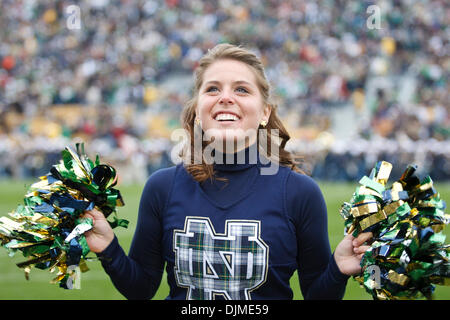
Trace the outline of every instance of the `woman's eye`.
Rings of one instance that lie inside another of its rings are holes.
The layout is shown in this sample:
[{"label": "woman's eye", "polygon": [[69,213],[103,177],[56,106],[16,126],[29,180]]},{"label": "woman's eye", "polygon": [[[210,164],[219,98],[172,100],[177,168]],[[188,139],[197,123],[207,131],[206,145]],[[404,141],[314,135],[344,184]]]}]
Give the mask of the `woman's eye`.
[{"label": "woman's eye", "polygon": [[206,92],[213,92],[218,90],[218,88],[214,86],[212,86],[208,88],[207,87]]},{"label": "woman's eye", "polygon": [[242,87],[238,87],[236,90],[240,92],[247,93],[248,93],[248,90],[246,88]]}]

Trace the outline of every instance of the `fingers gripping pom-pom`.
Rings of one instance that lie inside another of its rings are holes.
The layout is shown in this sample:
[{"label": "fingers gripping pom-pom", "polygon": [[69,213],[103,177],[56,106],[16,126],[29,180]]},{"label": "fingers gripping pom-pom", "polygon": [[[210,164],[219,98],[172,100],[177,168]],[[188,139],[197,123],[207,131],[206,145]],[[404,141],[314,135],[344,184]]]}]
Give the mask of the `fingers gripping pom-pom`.
[{"label": "fingers gripping pom-pom", "polygon": [[24,204],[19,206],[7,216],[0,217],[0,235],[1,245],[7,249],[11,256],[19,250],[28,260],[17,264],[20,268],[24,268],[27,280],[32,267],[40,269],[47,269],[51,272],[57,271],[57,276],[50,282],[57,283],[65,289],[80,288],[80,273],[88,270],[86,263],[87,256],[90,251],[84,233],[92,228],[93,223],[92,219],[83,217],[84,211],[96,208],[107,217],[115,212],[111,227],[121,226],[127,227],[128,221],[117,218],[116,207],[125,205],[119,190],[113,188],[117,180],[116,170],[111,166],[100,163],[98,155],[95,162],[91,161],[84,153],[84,144],[77,144],[77,153],[67,147],[62,152],[62,160],[51,168],[50,172],[29,188],[24,199]]}]

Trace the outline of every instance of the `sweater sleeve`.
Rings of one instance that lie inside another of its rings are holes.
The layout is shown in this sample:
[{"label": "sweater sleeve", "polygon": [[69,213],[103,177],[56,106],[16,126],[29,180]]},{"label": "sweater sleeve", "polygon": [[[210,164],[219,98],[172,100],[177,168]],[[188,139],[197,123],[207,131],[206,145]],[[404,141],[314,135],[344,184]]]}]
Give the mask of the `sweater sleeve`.
[{"label": "sweater sleeve", "polygon": [[98,254],[104,269],[111,279],[117,290],[128,299],[149,299],[153,297],[157,290],[162,278],[164,263],[161,241],[162,234],[161,217],[165,209],[172,184],[175,171],[173,167],[159,170],[152,174],[145,185],[141,196],[137,224],[128,257],[120,245],[116,236],[104,251]]},{"label": "sweater sleeve", "polygon": [[338,268],[331,250],[329,242],[328,233],[327,208],[322,193],[318,186],[310,177],[293,172],[291,172],[287,182],[287,209],[289,218],[294,225],[297,238],[297,257],[299,281],[302,293],[305,299],[342,299],[344,295],[347,282],[349,276],[342,274]]}]

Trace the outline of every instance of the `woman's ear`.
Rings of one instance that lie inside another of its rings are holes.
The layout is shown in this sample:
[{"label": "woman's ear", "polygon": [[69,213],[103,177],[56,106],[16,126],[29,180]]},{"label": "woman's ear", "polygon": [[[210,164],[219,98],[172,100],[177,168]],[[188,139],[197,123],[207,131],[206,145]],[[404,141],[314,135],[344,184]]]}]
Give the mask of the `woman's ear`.
[{"label": "woman's ear", "polygon": [[198,116],[199,114],[197,106],[194,108],[194,115],[193,113],[194,119],[196,119],[200,117]]},{"label": "woman's ear", "polygon": [[263,111],[263,119],[261,120],[265,120],[267,124],[268,123],[272,110],[272,105],[268,104],[266,104]]}]

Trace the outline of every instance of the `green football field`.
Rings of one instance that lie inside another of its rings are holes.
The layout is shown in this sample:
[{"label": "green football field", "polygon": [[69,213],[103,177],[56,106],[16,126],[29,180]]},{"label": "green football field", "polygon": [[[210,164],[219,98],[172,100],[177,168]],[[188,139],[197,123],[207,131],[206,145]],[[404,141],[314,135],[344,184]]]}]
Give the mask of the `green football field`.
[{"label": "green football field", "polygon": [[[27,300],[40,299],[74,299],[78,300],[125,299],[114,287],[98,261],[88,262],[89,271],[82,274],[81,285],[81,290],[65,290],[48,282],[56,276],[47,270],[32,269],[29,281],[25,279],[23,271],[17,267],[16,263],[26,260],[19,251],[14,257],[9,257],[5,249],[0,247],[0,299],[23,299]],[[333,250],[343,237],[343,222],[338,212],[342,202],[350,199],[357,184],[327,183],[319,183],[327,203],[328,210],[329,232],[330,243]],[[126,252],[128,252],[136,224],[139,199],[143,186],[139,185],[118,186],[126,203],[125,207],[119,208],[119,217],[130,220],[130,224],[128,229],[119,228],[115,229],[119,241]],[[0,216],[5,215],[16,208],[18,204],[22,204],[25,193],[28,187],[33,181],[10,181],[0,180]],[[353,279],[349,279],[344,299],[357,300],[372,298]],[[450,287],[436,286],[435,299],[450,300]],[[443,199],[450,202],[450,183],[434,185]],[[168,294],[169,290],[165,274],[161,285],[154,299],[164,299]],[[296,274],[290,279],[295,299],[302,299]],[[448,226],[444,232],[448,236],[450,232]]]}]

